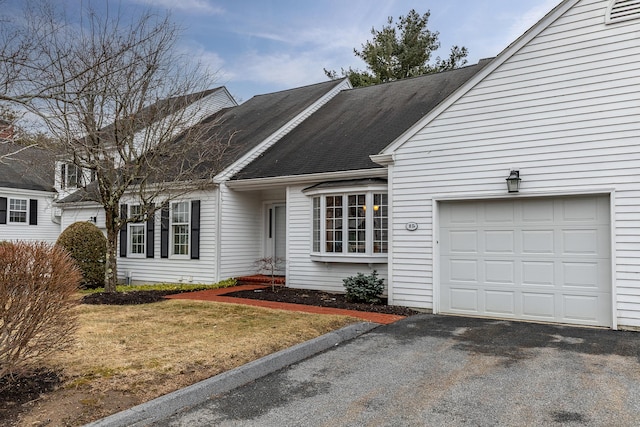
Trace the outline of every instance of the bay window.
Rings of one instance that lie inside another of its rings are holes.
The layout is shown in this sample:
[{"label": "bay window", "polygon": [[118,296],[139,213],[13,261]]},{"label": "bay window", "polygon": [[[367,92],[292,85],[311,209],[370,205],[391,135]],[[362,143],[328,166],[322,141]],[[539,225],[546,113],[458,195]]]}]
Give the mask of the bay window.
[{"label": "bay window", "polygon": [[328,257],[331,261],[364,259],[369,258],[385,258],[388,251],[388,203],[387,194],[381,189],[364,189],[360,191],[344,192],[337,194],[332,194],[319,188],[308,192],[321,194],[312,194],[312,258],[320,260]]}]

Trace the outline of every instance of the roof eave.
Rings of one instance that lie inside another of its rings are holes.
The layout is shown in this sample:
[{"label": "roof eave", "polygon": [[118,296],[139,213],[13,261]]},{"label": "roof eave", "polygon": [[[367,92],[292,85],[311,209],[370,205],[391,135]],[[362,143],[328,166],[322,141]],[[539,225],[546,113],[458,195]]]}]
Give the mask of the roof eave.
[{"label": "roof eave", "polygon": [[278,186],[299,185],[306,185],[323,181],[337,180],[338,179],[343,180],[374,177],[382,177],[386,178],[388,174],[387,168],[377,167],[374,168],[346,171],[327,172],[301,175],[293,175],[273,177],[231,180],[224,183],[230,188],[240,191],[246,191],[259,190],[271,188]]}]

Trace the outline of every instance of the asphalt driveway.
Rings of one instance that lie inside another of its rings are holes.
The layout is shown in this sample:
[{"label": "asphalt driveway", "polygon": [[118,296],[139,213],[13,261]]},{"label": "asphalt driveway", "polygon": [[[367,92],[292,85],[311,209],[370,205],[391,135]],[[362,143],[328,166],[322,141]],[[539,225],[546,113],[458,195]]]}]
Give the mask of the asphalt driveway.
[{"label": "asphalt driveway", "polygon": [[419,315],[377,329],[325,352],[236,389],[153,425],[162,426],[515,426],[525,425],[640,426],[640,333],[427,315]]}]

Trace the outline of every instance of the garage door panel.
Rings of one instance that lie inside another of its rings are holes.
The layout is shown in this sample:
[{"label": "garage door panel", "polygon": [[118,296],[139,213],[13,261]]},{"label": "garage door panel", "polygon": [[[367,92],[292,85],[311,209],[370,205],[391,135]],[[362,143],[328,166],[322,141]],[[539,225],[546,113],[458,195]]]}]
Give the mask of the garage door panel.
[{"label": "garage door panel", "polygon": [[609,205],[608,197],[581,196],[566,198],[540,198],[494,201],[447,202],[440,203],[440,312],[463,313],[495,317],[607,326],[612,325]]},{"label": "garage door panel", "polygon": [[554,286],[555,280],[555,263],[552,261],[522,261],[521,265],[522,267],[522,285],[527,286]]},{"label": "garage door panel", "polygon": [[555,234],[553,229],[546,230],[522,230],[522,254],[554,254],[555,252],[554,238]]},{"label": "garage door panel", "polygon": [[599,312],[598,308],[599,302],[598,296],[594,295],[590,296],[584,295],[578,295],[562,294],[564,318],[569,321],[580,322],[586,321],[589,322],[596,322],[599,320],[597,315]]},{"label": "garage door panel", "polygon": [[597,290],[599,281],[603,279],[599,273],[599,264],[596,262],[562,262],[562,270],[563,286],[567,288],[581,288],[585,290]]},{"label": "garage door panel", "polygon": [[599,207],[598,203],[594,203],[590,200],[586,199],[569,199],[560,201],[562,204],[562,210],[561,210],[563,222],[572,223],[576,222],[597,223],[599,219]]},{"label": "garage door panel", "polygon": [[[514,201],[497,201],[497,202],[484,206],[484,223],[489,224],[493,224],[497,223],[503,225],[515,224],[516,219]],[[482,221],[482,217],[477,220]]]},{"label": "garage door panel", "polygon": [[515,261],[509,261],[489,260],[484,262],[484,281],[488,284],[494,284],[498,283],[502,284],[513,285],[516,283],[515,274]]},{"label": "garage door panel", "polygon": [[478,260],[469,260],[453,259],[449,261],[448,276],[451,282],[465,282],[478,283]]},{"label": "garage door panel", "polygon": [[563,255],[597,255],[602,252],[601,243],[599,245],[598,236],[599,233],[597,229],[585,229],[581,230],[571,229],[570,230],[564,229],[560,231],[561,241],[561,250]]},{"label": "garage door panel", "polygon": [[484,234],[484,252],[488,254],[515,254],[516,250],[515,243],[516,245],[515,232],[511,230],[487,230]]},{"label": "garage door panel", "polygon": [[473,231],[451,230],[449,233],[450,251],[452,254],[459,253],[478,253],[478,231]]},{"label": "garage door panel", "polygon": [[553,321],[555,320],[555,298],[553,293],[545,293],[523,292],[521,297],[522,303],[522,313],[524,317],[535,318],[540,320]]},{"label": "garage door panel", "polygon": [[486,314],[495,315],[500,315],[515,316],[516,312],[515,302],[516,300],[516,296],[514,291],[487,290],[484,294],[485,300],[485,310]]},{"label": "garage door panel", "polygon": [[480,314],[479,305],[479,292],[477,289],[463,288],[451,288],[448,294],[449,297],[451,310],[458,313],[465,312],[471,314]]},{"label": "garage door panel", "polygon": [[550,224],[554,223],[554,200],[535,200],[526,200],[521,202],[521,216],[523,224],[533,223],[538,224]]}]

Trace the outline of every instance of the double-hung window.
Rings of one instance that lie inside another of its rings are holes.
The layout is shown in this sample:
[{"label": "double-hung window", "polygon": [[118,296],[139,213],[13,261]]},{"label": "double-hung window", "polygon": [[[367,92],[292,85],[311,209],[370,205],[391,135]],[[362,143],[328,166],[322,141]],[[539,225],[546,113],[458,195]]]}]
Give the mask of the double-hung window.
[{"label": "double-hung window", "polygon": [[81,183],[81,176],[80,169],[76,165],[63,163],[60,170],[61,174],[61,187],[71,189],[80,187]]},{"label": "double-hung window", "polygon": [[175,202],[171,204],[171,255],[189,255],[190,222],[190,203],[185,201],[181,202]]},{"label": "double-hung window", "polygon": [[10,223],[27,223],[28,203],[28,199],[15,199],[11,198],[13,199],[9,199],[9,215],[8,215]]},{"label": "double-hung window", "polygon": [[129,252],[131,255],[146,256],[146,225],[143,221],[142,214],[142,209],[141,205],[129,205],[129,216],[132,222],[128,224],[129,232],[128,234],[129,238]]},{"label": "double-hung window", "polygon": [[381,261],[386,260],[386,255],[388,251],[388,201],[386,191],[386,186],[371,186],[360,189],[348,189],[344,191],[334,188],[325,188],[320,186],[306,191],[312,201],[312,258],[318,260],[325,260],[338,262],[360,260],[365,261],[376,260]]}]

